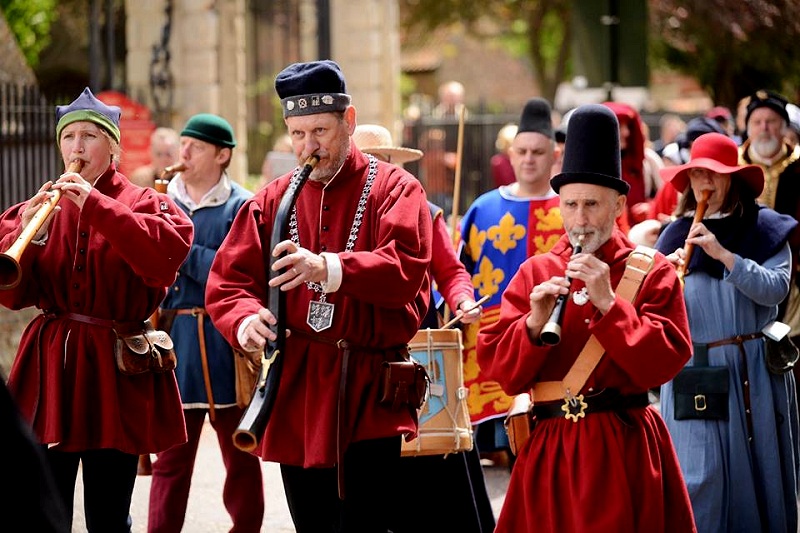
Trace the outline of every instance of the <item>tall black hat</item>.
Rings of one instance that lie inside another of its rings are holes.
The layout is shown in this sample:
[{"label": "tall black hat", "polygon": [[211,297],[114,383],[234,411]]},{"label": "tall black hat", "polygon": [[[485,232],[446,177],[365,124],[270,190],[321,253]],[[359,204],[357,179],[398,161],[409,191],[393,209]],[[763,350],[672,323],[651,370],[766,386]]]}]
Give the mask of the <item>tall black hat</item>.
[{"label": "tall black hat", "polygon": [[551,107],[548,101],[542,98],[537,97],[528,100],[522,112],[518,127],[517,134],[524,132],[537,132],[554,140],[554,133],[552,125]]},{"label": "tall black hat", "polygon": [[570,183],[586,183],[609,187],[623,194],[628,194],[629,186],[621,177],[621,166],[619,136],[619,124],[613,111],[604,105],[596,104],[589,104],[578,107],[572,114],[569,120],[562,168],[562,172],[553,177],[550,182],[554,191],[558,193],[561,186]]}]

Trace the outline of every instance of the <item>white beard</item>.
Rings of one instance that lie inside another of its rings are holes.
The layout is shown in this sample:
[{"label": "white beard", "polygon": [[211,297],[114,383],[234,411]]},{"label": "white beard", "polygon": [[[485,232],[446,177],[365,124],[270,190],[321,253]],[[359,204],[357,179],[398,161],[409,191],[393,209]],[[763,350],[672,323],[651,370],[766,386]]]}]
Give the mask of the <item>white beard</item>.
[{"label": "white beard", "polygon": [[769,158],[775,155],[780,147],[780,140],[770,137],[766,139],[753,139],[750,145],[757,155],[764,158]]}]

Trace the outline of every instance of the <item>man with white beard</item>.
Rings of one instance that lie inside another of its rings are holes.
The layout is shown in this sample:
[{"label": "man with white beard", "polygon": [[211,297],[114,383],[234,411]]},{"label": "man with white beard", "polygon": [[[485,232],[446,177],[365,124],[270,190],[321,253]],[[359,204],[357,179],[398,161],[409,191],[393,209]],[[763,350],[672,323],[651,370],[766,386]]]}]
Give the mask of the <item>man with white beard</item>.
[{"label": "man with white beard", "polygon": [[[758,202],[771,208],[800,220],[800,145],[793,147],[786,143],[785,138],[790,122],[787,108],[788,102],[782,95],[766,90],[759,90],[750,97],[745,120],[747,139],[740,147],[740,163],[751,163],[760,165],[765,171],[765,185]],[[780,308],[779,319],[792,327],[791,335],[797,345],[800,341],[800,276],[798,276],[798,257],[800,253],[800,231],[796,227],[790,236],[793,263],[792,282],[789,295]],[[796,371],[796,377],[800,377],[800,372]]]}]

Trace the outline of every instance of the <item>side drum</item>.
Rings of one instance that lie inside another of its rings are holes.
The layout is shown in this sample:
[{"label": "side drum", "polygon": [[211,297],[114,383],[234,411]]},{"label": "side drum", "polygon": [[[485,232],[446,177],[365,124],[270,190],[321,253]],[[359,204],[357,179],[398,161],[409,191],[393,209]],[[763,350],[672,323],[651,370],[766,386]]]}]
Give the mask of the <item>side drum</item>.
[{"label": "side drum", "polygon": [[430,378],[430,395],[419,411],[419,424],[418,437],[408,442],[403,441],[401,456],[446,455],[452,453],[471,450],[473,445],[472,430],[468,413],[467,398],[468,391],[464,386],[462,359],[463,346],[460,329],[428,329],[418,331],[409,344],[410,356],[425,367]]}]

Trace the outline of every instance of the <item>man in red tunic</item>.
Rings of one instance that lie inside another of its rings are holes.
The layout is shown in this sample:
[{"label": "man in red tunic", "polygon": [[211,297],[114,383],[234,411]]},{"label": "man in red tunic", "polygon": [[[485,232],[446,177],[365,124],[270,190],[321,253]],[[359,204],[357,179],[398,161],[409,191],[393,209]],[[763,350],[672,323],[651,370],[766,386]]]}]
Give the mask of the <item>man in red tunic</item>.
[{"label": "man in red tunic", "polygon": [[[426,273],[431,259],[431,218],[420,182],[401,168],[361,153],[351,141],[357,114],[346,93],[344,77],[337,63],[328,60],[290,65],[277,76],[275,85],[298,162],[316,154],[321,158],[297,197],[296,208],[289,217],[289,235],[273,247],[270,238],[279,203],[296,171],[271,182],[242,207],[212,266],[206,293],[206,307],[216,326],[236,349],[256,351],[277,338],[268,326],[284,320],[290,332],[282,351],[283,369],[275,402],[257,453],[265,460],[280,463],[289,507],[297,532],[342,531],[387,531],[395,507],[408,504],[392,493],[400,458],[401,436],[417,432],[416,408],[380,403],[382,363],[402,359],[427,310],[430,290]],[[287,295],[285,308],[268,299],[269,287],[279,287]],[[269,271],[269,256],[280,257]]]},{"label": "man in red tunic", "polygon": [[[558,194],[566,233],[548,253],[535,256],[524,262],[504,293],[499,320],[479,333],[478,354],[480,366],[511,395],[533,390],[534,429],[517,457],[496,532],[679,532],[696,531],[690,503],[670,436],[658,412],[648,405],[647,391],[666,382],[678,372],[691,354],[688,324],[681,288],[673,269],[662,255],[657,254],[633,304],[620,296],[618,287],[633,245],[613,223],[625,207],[628,184],[621,179],[617,120],[606,106],[590,105],[577,108],[569,122],[563,171],[550,180]],[[584,383],[569,391],[567,375],[592,334],[605,352]],[[539,338],[559,295],[567,296],[561,343],[545,346]],[[544,395],[543,381],[555,386],[556,395]],[[574,245],[581,241],[582,252],[574,254]]]}]

